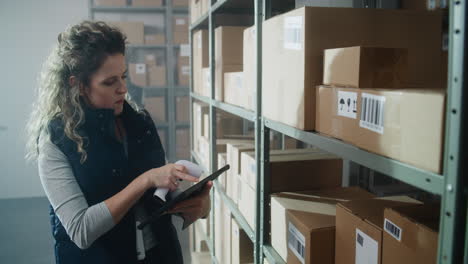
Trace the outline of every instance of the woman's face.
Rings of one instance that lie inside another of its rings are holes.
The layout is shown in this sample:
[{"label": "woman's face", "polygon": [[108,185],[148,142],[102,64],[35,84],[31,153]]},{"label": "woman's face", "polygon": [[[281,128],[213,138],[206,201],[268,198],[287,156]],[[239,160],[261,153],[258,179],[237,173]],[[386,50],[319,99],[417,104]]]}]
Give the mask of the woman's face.
[{"label": "woman's face", "polygon": [[99,69],[95,73],[91,75],[90,80],[89,87],[84,87],[84,94],[87,102],[94,108],[101,108],[114,109],[114,115],[118,115],[122,114],[124,101],[127,92],[126,81],[126,76],[127,72],[126,67],[125,58],[123,54],[117,54],[113,55],[109,55]]}]

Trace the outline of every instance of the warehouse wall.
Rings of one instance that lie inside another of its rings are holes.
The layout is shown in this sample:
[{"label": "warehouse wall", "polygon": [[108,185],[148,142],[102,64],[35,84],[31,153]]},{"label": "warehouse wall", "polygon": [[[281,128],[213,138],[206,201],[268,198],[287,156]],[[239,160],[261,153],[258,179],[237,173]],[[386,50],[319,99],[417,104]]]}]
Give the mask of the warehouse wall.
[{"label": "warehouse wall", "polygon": [[0,78],[1,82],[0,87],[1,94],[0,111],[0,198],[14,198],[44,196],[37,171],[37,166],[35,162],[26,162],[24,158],[26,137],[24,128],[30,112],[38,77],[42,64],[56,41],[58,33],[64,30],[66,26],[80,21],[88,17],[88,0],[0,0]]}]

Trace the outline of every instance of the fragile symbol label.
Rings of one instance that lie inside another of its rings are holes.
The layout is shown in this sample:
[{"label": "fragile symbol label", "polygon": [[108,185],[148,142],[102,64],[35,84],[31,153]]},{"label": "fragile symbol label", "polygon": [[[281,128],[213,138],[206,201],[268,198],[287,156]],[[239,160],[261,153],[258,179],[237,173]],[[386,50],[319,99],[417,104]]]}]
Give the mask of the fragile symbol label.
[{"label": "fragile symbol label", "polygon": [[355,92],[350,92],[340,91],[338,92],[337,103],[337,113],[338,115],[350,118],[356,119],[357,117],[357,93]]}]

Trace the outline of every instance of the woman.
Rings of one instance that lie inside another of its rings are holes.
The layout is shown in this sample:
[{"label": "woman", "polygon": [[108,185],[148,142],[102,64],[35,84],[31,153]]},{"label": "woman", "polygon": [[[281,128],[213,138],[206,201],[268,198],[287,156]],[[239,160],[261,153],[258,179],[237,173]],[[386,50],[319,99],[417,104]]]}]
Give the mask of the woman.
[{"label": "woman", "polygon": [[[44,65],[38,96],[29,124],[30,156],[37,158],[40,178],[46,194],[51,204],[50,216],[55,245],[56,262],[61,264],[78,263],[183,263],[180,245],[170,215],[166,215],[142,230],[136,229],[136,224],[160,206],[153,194],[156,188],[176,189],[180,179],[194,182],[198,179],[188,174],[183,166],[165,163],[165,154],[154,124],[147,112],[135,110],[129,103],[126,85],[125,36],[117,29],[100,22],[85,21],[70,28],[58,36],[58,44]],[[179,204],[170,213],[179,213],[190,222],[208,214],[210,209],[209,193],[212,185],[211,181],[199,196]]]}]

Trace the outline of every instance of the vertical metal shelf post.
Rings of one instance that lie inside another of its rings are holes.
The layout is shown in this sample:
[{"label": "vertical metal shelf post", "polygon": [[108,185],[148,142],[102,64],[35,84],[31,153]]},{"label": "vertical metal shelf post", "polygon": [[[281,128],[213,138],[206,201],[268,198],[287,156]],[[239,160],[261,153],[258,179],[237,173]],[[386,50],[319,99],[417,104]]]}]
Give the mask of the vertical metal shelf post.
[{"label": "vertical metal shelf post", "polygon": [[175,91],[174,68],[175,62],[174,50],[173,45],[174,41],[173,30],[173,23],[172,25],[173,18],[172,1],[166,1],[165,21],[166,25],[166,38],[167,42],[166,49],[166,69],[167,91],[165,100],[166,104],[166,108],[168,113],[168,124],[169,126],[167,131],[168,147],[169,153],[168,160],[172,161],[176,161],[176,140],[175,117],[175,109],[176,109],[174,97]]},{"label": "vertical metal shelf post", "polygon": [[466,1],[451,1],[449,8],[450,19],[449,30],[449,60],[448,91],[446,111],[445,143],[444,160],[444,191],[442,196],[441,217],[439,237],[438,260],[439,263],[458,263],[464,256],[464,237],[466,225],[466,197],[464,193],[465,189],[464,182],[465,173],[462,169],[466,160],[462,146],[464,131],[466,112],[463,100],[466,96],[464,90],[466,85],[465,76],[465,56],[464,52],[465,44],[466,22]]}]

